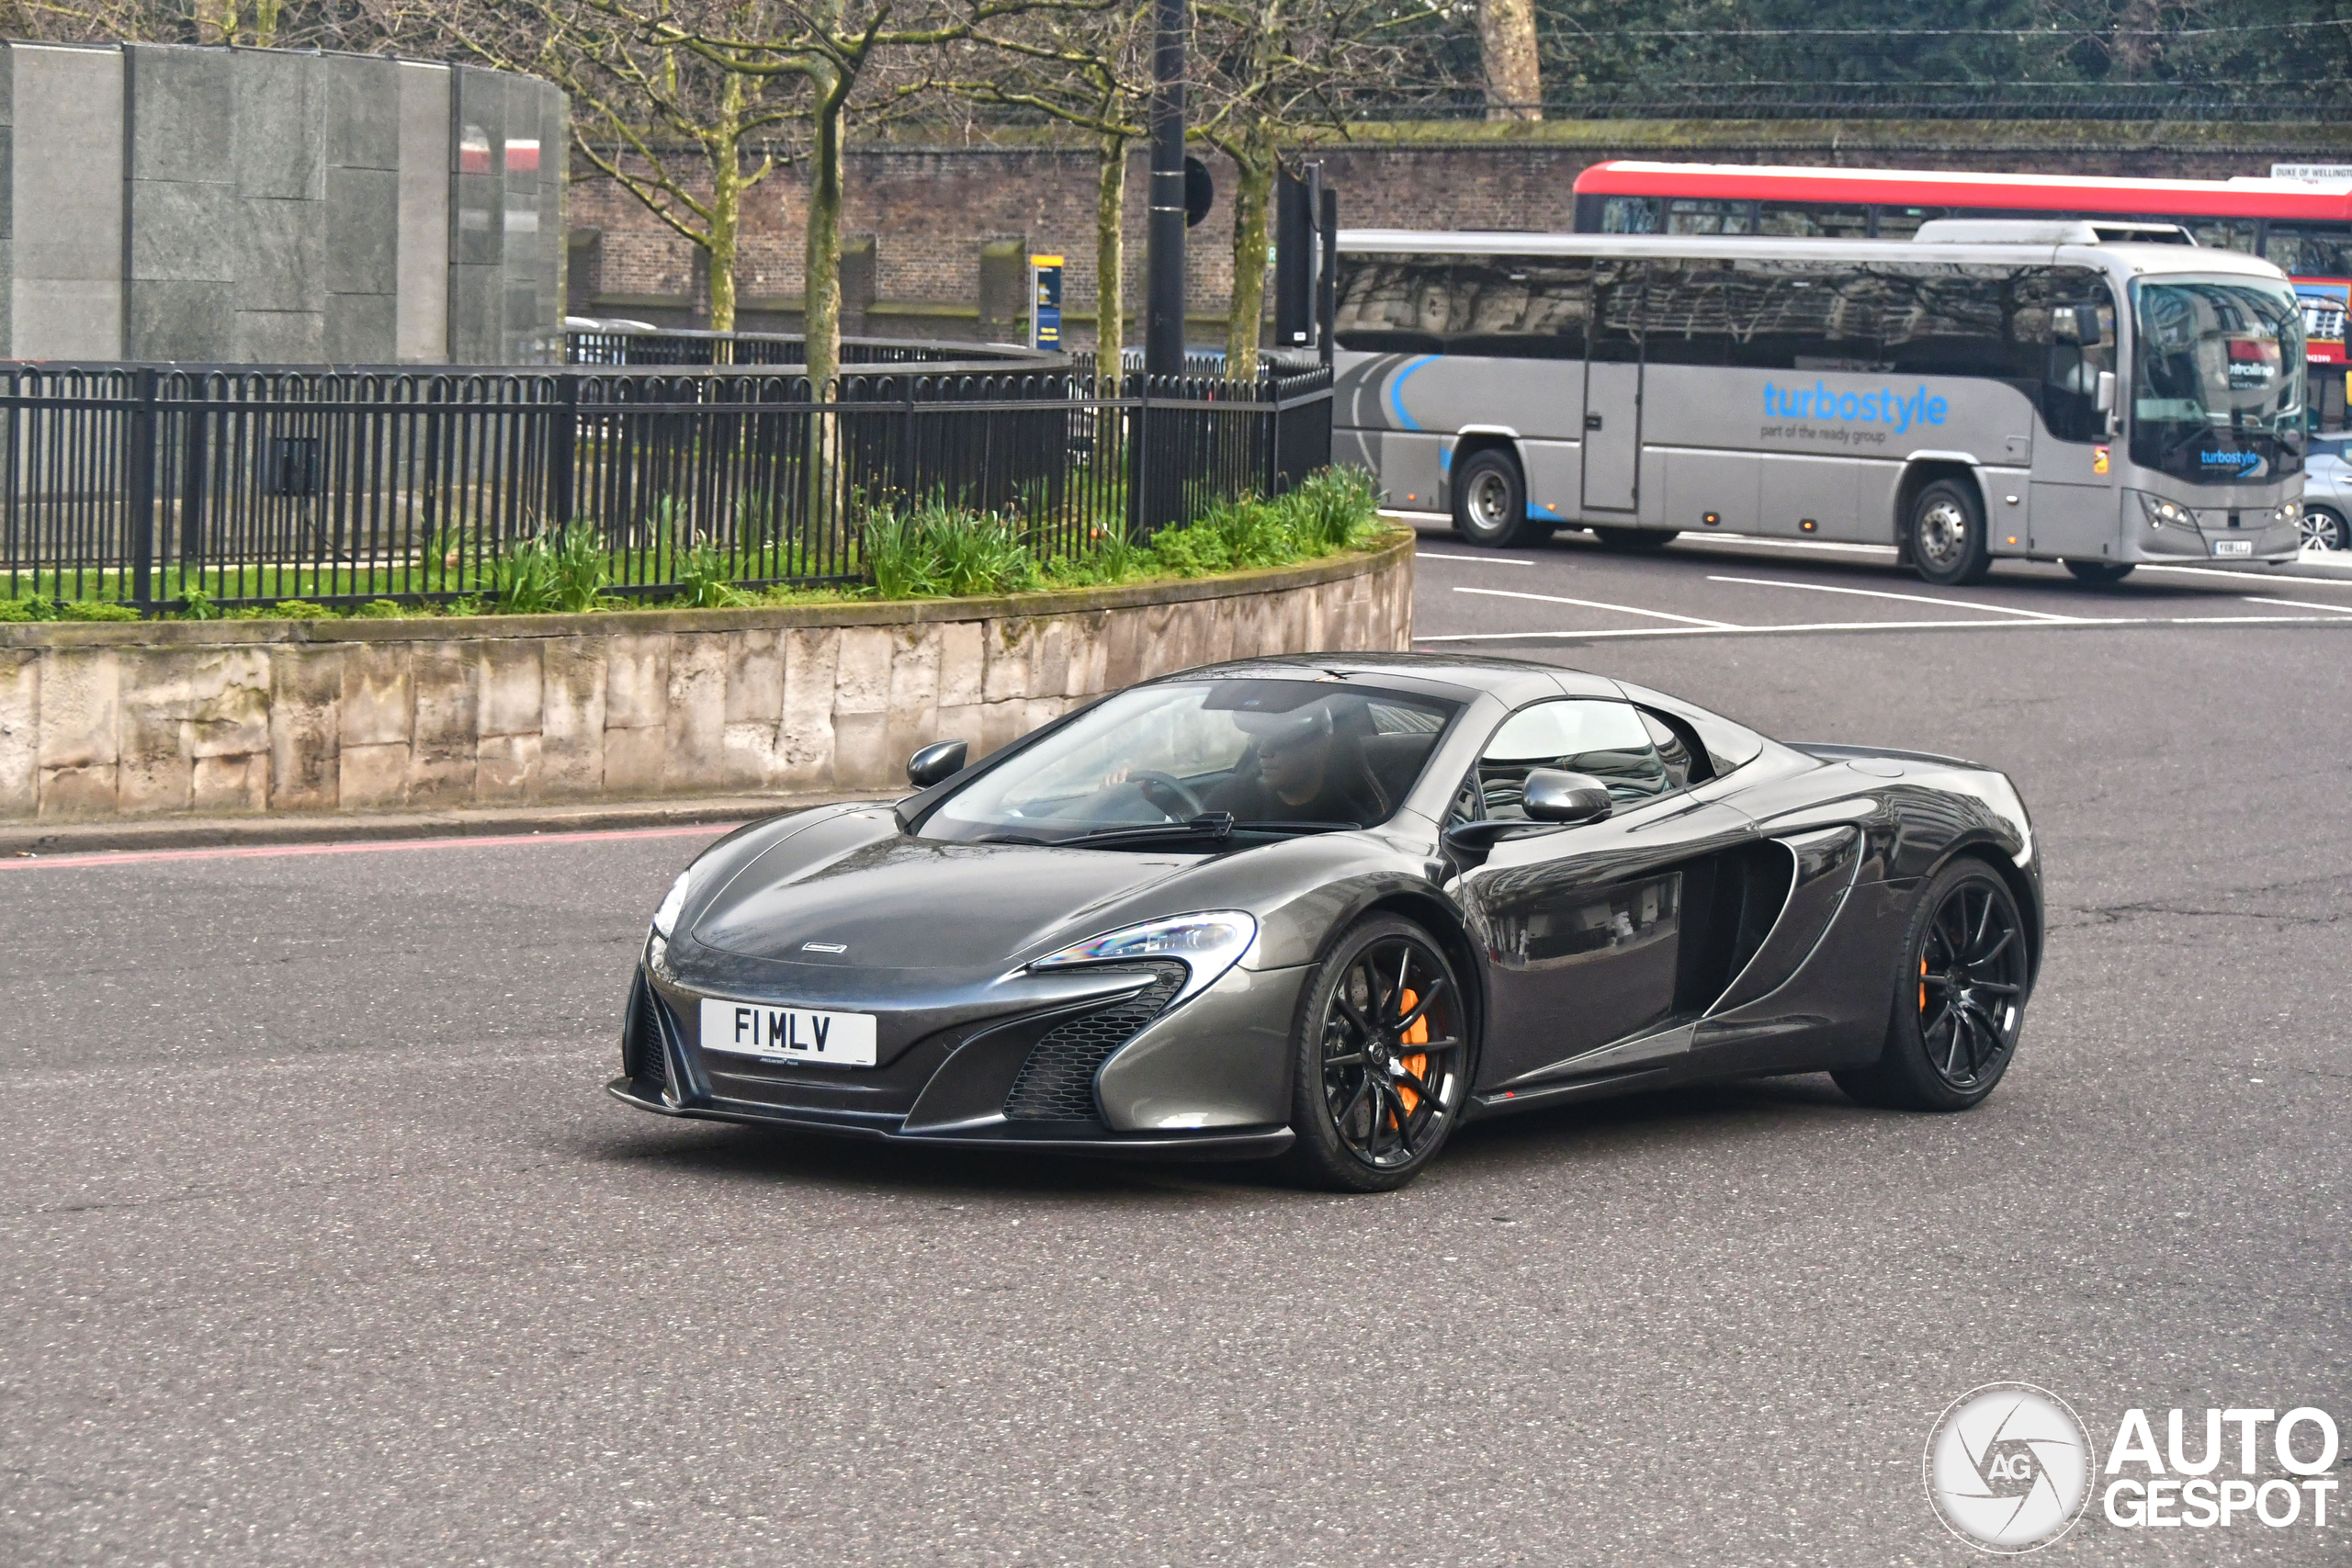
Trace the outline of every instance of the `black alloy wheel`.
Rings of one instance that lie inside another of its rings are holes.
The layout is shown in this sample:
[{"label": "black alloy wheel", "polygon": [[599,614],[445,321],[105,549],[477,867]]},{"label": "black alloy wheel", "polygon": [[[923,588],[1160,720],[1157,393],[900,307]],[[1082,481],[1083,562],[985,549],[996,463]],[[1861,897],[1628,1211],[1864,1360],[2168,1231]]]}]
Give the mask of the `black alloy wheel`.
[{"label": "black alloy wheel", "polygon": [[1662,549],[1679,536],[1679,530],[1658,530],[1596,525],[1591,531],[1603,546],[1612,549],[1644,551]]},{"label": "black alloy wheel", "polygon": [[1902,1109],[1944,1111],[1967,1110],[1984,1100],[2007,1070],[2019,1038],[2030,977],[2028,931],[2007,884],[1984,863],[1968,857],[1950,864],[1923,889],[1910,922],[1885,1046],[1877,1064],[1835,1075],[1842,1089],[1864,1103]]},{"label": "black alloy wheel", "polygon": [[2301,547],[2305,548],[2335,551],[2352,550],[2352,530],[2348,530],[2346,517],[2332,508],[2307,504],[2299,525]]},{"label": "black alloy wheel", "polygon": [[1524,479],[1514,457],[1507,451],[1491,447],[1473,453],[1452,474],[1454,529],[1458,536],[1470,544],[1497,549],[1534,545],[1549,536],[1551,526],[1535,523],[1528,514]]},{"label": "black alloy wheel", "polygon": [[1905,540],[1912,567],[1922,579],[1938,585],[1955,586],[1979,581],[1990,571],[1991,560],[1981,501],[1971,486],[1952,479],[1938,479],[1923,487],[1912,502],[1905,522]]},{"label": "black alloy wheel", "polygon": [[2134,566],[2131,563],[2118,563],[2100,560],[2078,560],[2068,558],[2062,563],[2075,579],[2086,585],[2100,586],[2120,582],[2132,572]]},{"label": "black alloy wheel", "polygon": [[1301,1000],[1295,1078],[1293,1170],[1310,1185],[1353,1193],[1389,1190],[1405,1185],[1437,1154],[1457,1122],[1469,1088],[1467,1032],[1458,981],[1442,950],[1421,927],[1396,917],[1375,916],[1351,929],[1318,969]]}]

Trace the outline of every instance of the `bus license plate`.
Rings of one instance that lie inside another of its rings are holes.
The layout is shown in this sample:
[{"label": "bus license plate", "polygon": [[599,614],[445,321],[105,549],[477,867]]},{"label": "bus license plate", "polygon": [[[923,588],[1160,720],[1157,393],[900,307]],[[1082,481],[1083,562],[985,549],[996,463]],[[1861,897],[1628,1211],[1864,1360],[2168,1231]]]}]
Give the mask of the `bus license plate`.
[{"label": "bus license plate", "polygon": [[2221,539],[2213,542],[2213,554],[2217,557],[2251,557],[2253,541],[2249,539]]},{"label": "bus license plate", "polygon": [[834,1066],[871,1067],[876,1064],[876,1021],[874,1015],[824,1011],[704,998],[700,1005],[700,1042],[703,1049],[773,1061],[794,1061]]}]

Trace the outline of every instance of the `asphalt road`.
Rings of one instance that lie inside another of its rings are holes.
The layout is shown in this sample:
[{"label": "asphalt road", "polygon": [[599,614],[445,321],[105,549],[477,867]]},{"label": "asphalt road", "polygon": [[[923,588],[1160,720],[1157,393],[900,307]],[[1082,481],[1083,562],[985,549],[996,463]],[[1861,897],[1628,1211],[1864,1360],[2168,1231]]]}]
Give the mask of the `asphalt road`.
[{"label": "asphalt road", "polygon": [[[649,909],[697,840],[691,831],[0,866],[0,1559],[11,1563],[1872,1563],[1973,1562],[1924,1501],[1921,1444],[1947,1403],[1988,1381],[2030,1380],[2070,1400],[2102,1450],[2127,1408],[2188,1407],[2194,1451],[2206,1405],[2352,1409],[2345,918],[2352,862],[2352,585],[2148,573],[2102,593],[2031,568],[1962,592],[1928,589],[1872,553],[1712,546],[1630,559],[1577,541],[1485,557],[1430,535],[1420,569],[1419,631],[1663,686],[1792,739],[1871,740],[1983,758],[2011,770],[2038,817],[2054,920],[2018,1065],[1985,1107],[1955,1119],[1863,1111],[1815,1077],[1629,1100],[1471,1127],[1416,1188],[1364,1200],[1288,1191],[1250,1172],[923,1156],[644,1117],[607,1100],[621,989]],[[2341,1562],[2352,1525],[2122,1530],[2094,1505],[2050,1562]]]}]

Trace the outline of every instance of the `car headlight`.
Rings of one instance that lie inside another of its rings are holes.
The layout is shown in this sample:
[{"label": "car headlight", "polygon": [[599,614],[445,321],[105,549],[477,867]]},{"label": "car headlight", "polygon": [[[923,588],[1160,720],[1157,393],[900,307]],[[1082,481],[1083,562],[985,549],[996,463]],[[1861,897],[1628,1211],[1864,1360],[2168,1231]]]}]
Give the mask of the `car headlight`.
[{"label": "car headlight", "polygon": [[655,910],[651,922],[653,932],[665,942],[673,936],[675,924],[682,912],[692,885],[693,874],[691,870],[680,874]]},{"label": "car headlight", "polygon": [[2151,527],[2175,527],[2193,532],[2199,531],[2193,513],[2173,502],[2144,492],[2139,492],[2139,500]]},{"label": "car headlight", "polygon": [[1194,913],[1147,922],[1098,936],[1032,962],[1031,971],[1171,957],[1184,964],[1189,976],[1174,999],[1180,1000],[1207,987],[1240,960],[1257,936],[1255,918],[1246,912],[1227,910]]}]

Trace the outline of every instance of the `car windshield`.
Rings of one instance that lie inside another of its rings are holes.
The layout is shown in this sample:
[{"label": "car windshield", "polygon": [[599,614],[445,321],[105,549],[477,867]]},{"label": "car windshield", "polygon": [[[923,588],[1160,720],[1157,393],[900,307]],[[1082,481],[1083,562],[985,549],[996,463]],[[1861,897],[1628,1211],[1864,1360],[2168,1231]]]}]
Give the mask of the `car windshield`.
[{"label": "car windshield", "polygon": [[1228,679],[1151,684],[1119,694],[975,779],[928,815],[920,830],[922,837],[960,840],[1150,846],[1184,834],[1218,840],[1373,826],[1392,817],[1417,779],[1458,705],[1420,695],[1358,688],[1331,680]]},{"label": "car windshield", "polygon": [[2287,284],[2183,280],[2134,286],[2139,333],[2133,377],[2132,450],[2134,462],[2193,482],[2257,482],[2287,477],[2301,470],[2304,376],[2301,312]]}]

